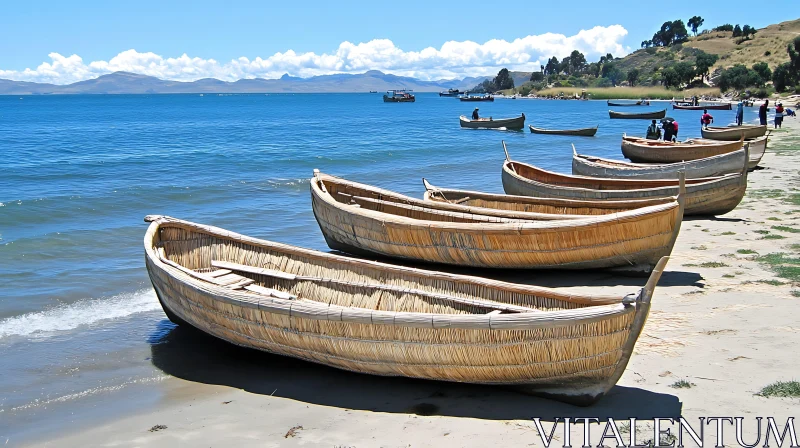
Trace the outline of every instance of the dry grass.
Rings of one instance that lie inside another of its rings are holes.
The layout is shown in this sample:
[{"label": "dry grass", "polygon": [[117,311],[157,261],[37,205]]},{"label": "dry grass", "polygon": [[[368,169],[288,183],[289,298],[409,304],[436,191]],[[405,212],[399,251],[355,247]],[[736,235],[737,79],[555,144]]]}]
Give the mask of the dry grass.
[{"label": "dry grass", "polygon": [[[592,99],[600,100],[615,99],[639,99],[643,98],[658,99],[668,99],[688,97],[695,95],[700,96],[719,96],[720,92],[718,88],[689,89],[682,91],[668,90],[662,87],[613,87],[609,88],[587,88],[585,89]],[[583,88],[577,87],[558,87],[541,90],[537,93],[541,96],[548,95],[552,95],[556,96],[562,94],[569,96],[576,94],[580,94]]]}]

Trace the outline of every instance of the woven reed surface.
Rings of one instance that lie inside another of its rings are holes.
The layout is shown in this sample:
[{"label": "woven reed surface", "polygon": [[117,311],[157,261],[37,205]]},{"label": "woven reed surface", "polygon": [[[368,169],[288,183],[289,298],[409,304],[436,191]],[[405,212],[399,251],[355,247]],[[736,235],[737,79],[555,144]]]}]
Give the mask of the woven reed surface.
[{"label": "woven reed surface", "polygon": [[[313,256],[303,252],[290,252],[236,237],[232,238],[195,229],[182,223],[163,222],[150,234],[147,267],[160,298],[173,313],[201,330],[236,344],[309,360],[344,369],[381,375],[394,375],[443,380],[495,384],[524,384],[577,393],[602,393],[612,386],[624,367],[640,328],[632,328],[638,307],[629,306],[592,323],[547,328],[504,330],[485,328],[412,328],[385,320],[380,323],[350,323],[328,320],[323,312],[317,319],[269,311],[268,303],[275,301],[205,283],[157,261],[153,247],[162,247],[170,260],[190,269],[208,272],[213,259],[278,270],[292,274],[339,279],[362,284],[377,283],[404,286],[415,289],[535,307],[542,310],[588,310],[607,307],[586,307],[550,290],[545,295],[518,292],[526,287],[506,288],[499,282],[392,267],[382,268],[376,263],[346,260],[325,254]],[[408,310],[459,315],[487,311],[467,306],[456,305],[414,295],[385,291],[379,293],[355,287],[323,285],[252,275],[259,285],[292,293],[323,310],[330,305],[352,306],[374,310]]]},{"label": "woven reed surface", "polygon": [[728,143],[706,144],[691,144],[675,143],[671,145],[658,144],[654,145],[639,141],[633,141],[623,138],[621,146],[623,156],[635,162],[648,163],[673,163],[701,159],[736,151],[742,149],[742,143],[737,141]]},{"label": "woven reed surface", "polygon": [[617,178],[656,179],[678,179],[679,171],[683,170],[686,174],[687,179],[721,176],[727,174],[740,172],[744,163],[745,151],[742,149],[725,154],[681,163],[657,164],[640,164],[583,155],[574,155],[572,163],[572,175],[596,177]]},{"label": "woven reed surface", "polygon": [[580,200],[556,198],[542,198],[527,196],[519,196],[450,189],[436,188],[425,193],[425,201],[446,202],[454,202],[473,207],[515,212],[531,212],[553,214],[562,214],[579,216],[600,215],[632,210],[645,207],[673,202],[674,198],[639,199],[626,201]]},{"label": "woven reed surface", "polygon": [[[552,173],[515,161],[506,161],[503,166],[502,179],[505,192],[512,195],[574,199],[614,200],[622,199],[675,196],[678,192],[678,180],[605,179],[571,176]],[[734,209],[741,201],[746,191],[747,179],[746,172],[708,179],[691,179],[686,181],[686,196],[685,215],[717,215],[726,213]]]},{"label": "woven reed surface", "polygon": [[497,224],[433,221],[423,213],[378,205],[369,208],[350,205],[348,197],[371,195],[370,187],[323,175],[311,181],[312,205],[316,219],[329,245],[334,249],[355,252],[361,251],[399,258],[465,266],[495,268],[600,268],[624,266],[653,266],[661,257],[669,254],[681,221],[681,211],[677,201],[617,214],[568,221],[528,222]]}]

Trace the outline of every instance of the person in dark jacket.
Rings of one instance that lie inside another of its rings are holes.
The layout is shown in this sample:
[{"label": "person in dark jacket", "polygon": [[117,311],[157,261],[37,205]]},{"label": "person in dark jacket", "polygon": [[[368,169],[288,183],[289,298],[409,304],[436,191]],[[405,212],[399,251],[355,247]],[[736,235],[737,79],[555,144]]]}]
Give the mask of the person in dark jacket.
[{"label": "person in dark jacket", "polygon": [[765,100],[765,101],[759,108],[759,113],[760,124],[763,125],[767,125],[767,116],[769,100]]},{"label": "person in dark jacket", "polygon": [[479,112],[478,114],[479,108],[476,107],[473,112],[472,115],[472,119],[475,120],[479,120]]}]

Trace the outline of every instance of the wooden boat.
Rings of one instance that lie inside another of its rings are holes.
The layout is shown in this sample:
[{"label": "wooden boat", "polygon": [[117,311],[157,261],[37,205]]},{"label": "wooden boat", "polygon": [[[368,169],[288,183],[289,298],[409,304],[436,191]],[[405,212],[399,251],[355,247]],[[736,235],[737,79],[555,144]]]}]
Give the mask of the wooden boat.
[{"label": "wooden boat", "polygon": [[491,95],[481,95],[479,96],[463,96],[459,97],[460,101],[469,102],[480,102],[484,101],[493,102],[495,98]]},{"label": "wooden boat", "polygon": [[[645,179],[617,179],[576,176],[550,172],[529,164],[510,160],[506,150],[506,159],[503,165],[502,174],[503,187],[507,194],[540,197],[605,200],[632,199],[672,196],[678,192],[680,181],[672,179],[655,180]],[[747,185],[747,163],[750,155],[746,155],[740,172],[718,177],[691,179],[686,180],[686,215],[722,215],[732,210],[742,201]]]},{"label": "wooden boat", "polygon": [[746,139],[762,137],[767,133],[767,125],[743,125],[741,126],[719,127],[714,127],[702,128],[701,131],[702,137],[707,139],[729,141],[738,140],[742,138]]},{"label": "wooden boat", "polygon": [[634,103],[623,103],[613,102],[609,100],[607,100],[607,105],[611,107],[620,107],[635,106],[650,105],[650,101],[645,100],[643,101],[641,100]]},{"label": "wooden boat", "polygon": [[457,89],[448,89],[448,91],[446,92],[439,92],[439,96],[442,97],[457,97],[463,94],[464,93]]},{"label": "wooden boat", "polygon": [[748,170],[753,170],[757,167],[764,155],[767,147],[768,141],[768,136],[763,136],[761,137],[745,141],[745,143],[749,148],[749,157]]},{"label": "wooden boat", "polygon": [[607,178],[665,179],[678,179],[680,171],[684,171],[687,179],[713,177],[741,171],[744,162],[745,152],[743,148],[735,151],[705,158],[684,162],[661,164],[640,164],[608,159],[587,155],[578,154],[573,146],[572,175]]},{"label": "wooden boat", "polygon": [[598,126],[591,128],[587,128],[567,130],[557,130],[549,129],[537,128],[531,125],[529,125],[530,132],[537,134],[563,135],[576,136],[594,136],[598,130]]},{"label": "wooden boat", "polygon": [[397,193],[323,174],[317,171],[311,181],[312,209],[325,239],[331,249],[367,256],[378,255],[416,261],[485,268],[537,269],[542,268],[576,269],[597,268],[619,268],[626,271],[649,272],[661,257],[669,254],[676,239],[683,213],[683,196],[668,203],[618,213],[567,220],[554,220],[538,222],[514,219],[493,218],[493,222],[483,215],[446,213],[434,207],[409,207],[395,200]]},{"label": "wooden boat", "polygon": [[510,130],[521,130],[524,126],[525,116],[523,112],[520,117],[496,119],[488,118],[484,118],[477,120],[472,120],[464,116],[460,116],[460,126],[463,128],[478,129],[493,129],[504,128]]},{"label": "wooden boat", "polygon": [[648,315],[654,290],[669,258],[661,258],[646,283],[636,294],[624,295],[583,294],[467,276],[416,269],[339,256],[253,238],[218,228],[161,216],[145,217],[151,223],[144,237],[145,263],[157,296],[168,318],[176,324],[196,329],[233,344],[360,373],[512,387],[520,391],[580,405],[592,404],[616,384],[626,367]]},{"label": "wooden boat", "polygon": [[701,105],[696,106],[694,105],[672,104],[672,108],[675,110],[732,110],[732,106],[729,102],[725,104]]},{"label": "wooden boat", "polygon": [[662,141],[628,137],[623,135],[621,146],[623,156],[636,163],[675,163],[706,158],[735,151],[741,149],[743,144],[742,140],[731,142],[700,142],[694,139],[688,139],[683,142]]},{"label": "wooden boat", "polygon": [[666,109],[659,111],[636,113],[629,113],[617,112],[609,110],[609,115],[611,119],[660,119],[666,117]]},{"label": "wooden boat", "polygon": [[437,207],[467,207],[469,212],[474,214],[512,218],[541,220],[546,219],[572,219],[596,215],[604,215],[674,202],[672,197],[611,201],[601,200],[575,200],[555,198],[542,198],[526,196],[519,196],[443,188],[431,185],[427,180],[423,179],[426,190],[424,197],[425,202],[435,202]]},{"label": "wooden boat", "polygon": [[383,96],[383,102],[415,102],[415,95],[411,94],[412,90],[390,90],[385,94]]}]

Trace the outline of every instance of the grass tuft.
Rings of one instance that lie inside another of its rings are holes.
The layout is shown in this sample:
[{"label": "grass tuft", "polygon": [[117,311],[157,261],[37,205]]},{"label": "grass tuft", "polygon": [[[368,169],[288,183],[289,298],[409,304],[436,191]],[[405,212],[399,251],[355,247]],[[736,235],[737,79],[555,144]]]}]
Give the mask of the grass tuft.
[{"label": "grass tuft", "polygon": [[774,240],[785,239],[786,237],[782,235],[774,234],[768,234],[758,239],[761,240]]},{"label": "grass tuft", "polygon": [[670,385],[669,387],[676,388],[676,389],[689,388],[690,388],[696,385],[686,380],[681,379]]},{"label": "grass tuft", "polygon": [[800,233],[800,229],[795,228],[787,226],[779,225],[777,226],[773,226],[771,227],[772,229],[784,232],[795,233]]},{"label": "grass tuft", "polygon": [[728,267],[730,266],[726,264],[721,262],[704,262],[699,265],[700,267],[709,268],[715,268]]},{"label": "grass tuft", "polygon": [[742,254],[757,254],[757,252],[753,250],[749,249],[741,249],[737,250],[737,253]]},{"label": "grass tuft", "polygon": [[690,248],[693,250],[707,250],[707,247],[705,245],[701,245],[699,246],[694,246]]},{"label": "grass tuft", "polygon": [[752,232],[759,234],[766,235],[772,233],[768,230],[755,230]]},{"label": "grass tuft", "polygon": [[735,278],[735,275],[731,274],[723,274],[722,277],[725,278]]},{"label": "grass tuft", "polygon": [[800,382],[794,381],[778,381],[762,388],[756,395],[767,397],[800,397]]},{"label": "grass tuft", "polygon": [[727,232],[723,232],[719,235],[736,235],[736,233],[731,231],[725,231]]}]

